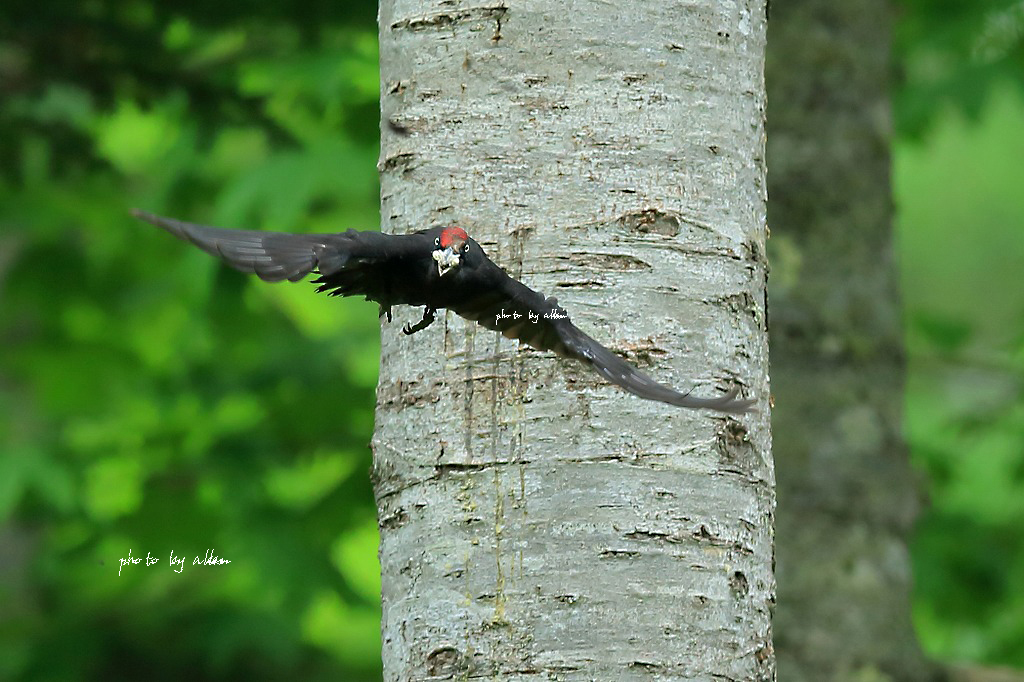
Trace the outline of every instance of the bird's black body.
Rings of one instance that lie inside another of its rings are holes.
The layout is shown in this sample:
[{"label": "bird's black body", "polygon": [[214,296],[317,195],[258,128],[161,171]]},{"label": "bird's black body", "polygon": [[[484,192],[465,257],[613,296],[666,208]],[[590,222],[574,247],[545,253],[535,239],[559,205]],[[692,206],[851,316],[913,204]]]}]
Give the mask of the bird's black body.
[{"label": "bird's black body", "polygon": [[409,335],[431,324],[435,310],[445,309],[536,348],[587,363],[606,379],[640,397],[689,408],[704,408],[735,413],[750,411],[753,401],[738,398],[735,390],[716,398],[697,398],[656,383],[576,327],[554,298],[547,298],[512,278],[486,256],[482,248],[459,228],[436,227],[407,235],[391,235],[353,230],[334,234],[293,234],[213,228],[134,211],[136,216],[192,243],[239,270],[252,273],[267,281],[297,281],[314,272],[320,275],[314,282],[331,295],[362,295],[380,305],[381,314],[389,317],[392,305],[424,306],[424,321],[404,330]]}]

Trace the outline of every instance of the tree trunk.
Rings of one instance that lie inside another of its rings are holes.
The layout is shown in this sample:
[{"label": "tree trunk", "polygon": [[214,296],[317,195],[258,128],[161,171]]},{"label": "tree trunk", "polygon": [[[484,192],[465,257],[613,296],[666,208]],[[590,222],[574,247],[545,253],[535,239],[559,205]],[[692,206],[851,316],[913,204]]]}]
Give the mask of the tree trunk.
[{"label": "tree trunk", "polygon": [[773,4],[768,59],[772,250],[772,331],[776,451],[780,457],[778,549],[779,604],[775,618],[780,679],[792,682],[835,680],[927,680],[935,673],[919,652],[910,618],[908,540],[919,499],[900,429],[904,374],[900,312],[892,238],[892,204],[890,196],[890,6],[885,0],[782,0]]},{"label": "tree trunk", "polygon": [[666,383],[708,395],[734,382],[760,401],[761,412],[736,418],[644,401],[606,384],[584,366],[524,348],[448,313],[414,338],[399,333],[400,323],[419,320],[420,312],[403,308],[384,330],[373,457],[381,534],[384,679],[499,677],[503,680],[772,680],[775,672],[771,640],[773,473],[770,451],[764,288],[765,284],[763,2],[612,2],[384,0],[380,9],[382,92],[382,218],[385,231],[406,232],[440,222],[456,222],[478,240],[496,261],[531,287],[558,297],[577,325]]}]

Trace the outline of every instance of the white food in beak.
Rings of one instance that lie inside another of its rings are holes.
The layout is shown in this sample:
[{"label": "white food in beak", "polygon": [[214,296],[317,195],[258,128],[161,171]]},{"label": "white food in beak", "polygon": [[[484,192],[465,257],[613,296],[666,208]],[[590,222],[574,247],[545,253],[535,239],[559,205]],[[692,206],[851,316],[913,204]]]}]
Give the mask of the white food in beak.
[{"label": "white food in beak", "polygon": [[433,251],[432,256],[437,263],[439,276],[443,276],[460,263],[459,256],[451,246],[442,250],[440,249]]}]

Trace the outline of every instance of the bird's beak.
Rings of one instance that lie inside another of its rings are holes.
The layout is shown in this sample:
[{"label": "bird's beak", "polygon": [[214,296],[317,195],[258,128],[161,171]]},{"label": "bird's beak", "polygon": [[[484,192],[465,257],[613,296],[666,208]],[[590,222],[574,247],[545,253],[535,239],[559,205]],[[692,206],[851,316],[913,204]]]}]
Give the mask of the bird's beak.
[{"label": "bird's beak", "polygon": [[460,260],[457,252],[450,246],[444,249],[440,249],[433,251],[432,256],[437,264],[439,276],[443,277],[448,272],[459,265]]}]

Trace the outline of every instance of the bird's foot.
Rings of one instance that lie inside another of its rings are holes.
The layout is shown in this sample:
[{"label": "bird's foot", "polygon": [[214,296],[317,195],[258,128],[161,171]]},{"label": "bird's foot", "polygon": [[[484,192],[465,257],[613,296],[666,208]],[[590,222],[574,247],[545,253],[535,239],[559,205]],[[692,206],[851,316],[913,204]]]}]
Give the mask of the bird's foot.
[{"label": "bird's foot", "polygon": [[403,326],[403,330],[404,334],[411,335],[426,328],[435,321],[435,311],[433,308],[425,307],[422,320],[414,325],[407,324]]},{"label": "bird's foot", "polygon": [[379,318],[386,316],[389,323],[392,322],[392,313],[391,306],[379,305]]}]

